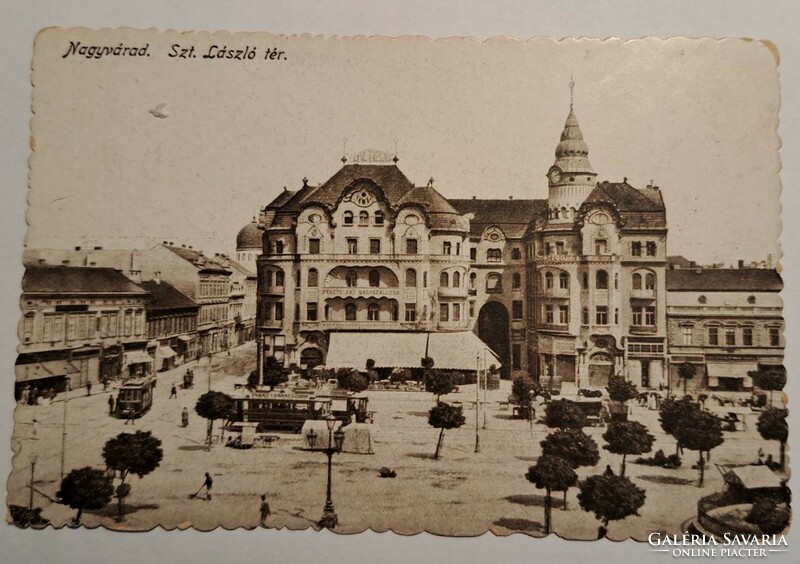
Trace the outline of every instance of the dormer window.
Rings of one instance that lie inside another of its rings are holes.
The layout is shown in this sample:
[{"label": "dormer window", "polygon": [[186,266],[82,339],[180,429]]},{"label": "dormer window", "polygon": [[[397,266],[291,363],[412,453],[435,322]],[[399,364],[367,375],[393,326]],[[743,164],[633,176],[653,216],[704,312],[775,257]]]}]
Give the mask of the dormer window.
[{"label": "dormer window", "polygon": [[359,214],[359,225],[364,226],[368,225],[369,223],[369,214],[366,210],[362,210]]},{"label": "dormer window", "polygon": [[348,210],[344,212],[343,217],[343,221],[344,225],[353,225],[354,221],[354,216],[352,211]]}]

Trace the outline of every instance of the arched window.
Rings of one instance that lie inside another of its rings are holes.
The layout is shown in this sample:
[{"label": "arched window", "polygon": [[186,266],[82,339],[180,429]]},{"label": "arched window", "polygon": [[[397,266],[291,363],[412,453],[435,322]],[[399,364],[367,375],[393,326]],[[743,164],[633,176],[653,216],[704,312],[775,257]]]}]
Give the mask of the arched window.
[{"label": "arched window", "polygon": [[423,273],[423,288],[427,288],[428,286],[428,282],[427,271],[426,271],[424,272]]},{"label": "arched window", "polygon": [[497,273],[489,273],[486,278],[486,287],[487,291],[502,291],[502,278],[501,274]]},{"label": "arched window", "polygon": [[363,210],[359,212],[359,225],[368,225],[369,223],[369,213],[365,210]]},{"label": "arched window", "polygon": [[344,212],[343,217],[344,225],[353,225],[354,221],[354,216],[352,212],[348,210]]},{"label": "arched window", "polygon": [[354,287],[357,285],[357,281],[358,277],[356,271],[352,270],[349,270],[346,274],[346,283],[347,287]]},{"label": "arched window", "polygon": [[619,277],[618,273],[615,273],[614,276],[614,288],[615,290],[619,289]]},{"label": "arched window", "polygon": [[415,269],[409,269],[406,271],[405,284],[406,287],[417,287],[417,273]]},{"label": "arched window", "polygon": [[308,287],[318,287],[318,271],[312,268],[308,270],[307,283]]},{"label": "arched window", "polygon": [[656,285],[655,280],[655,275],[651,273],[647,273],[645,277],[645,289],[650,290],[654,290]]},{"label": "arched window", "polygon": [[383,225],[384,223],[384,215],[382,211],[378,210],[379,211],[376,211],[374,215],[374,219],[375,225]]},{"label": "arched window", "polygon": [[477,274],[474,272],[472,272],[469,277],[470,289],[475,289],[476,285]]},{"label": "arched window", "polygon": [[569,287],[569,275],[565,272],[563,272],[559,274],[559,288],[562,289],[568,289]]},{"label": "arched window", "polygon": [[641,290],[642,288],[642,278],[641,274],[637,273],[634,273],[632,277],[632,289],[637,290]]},{"label": "arched window", "polygon": [[368,307],[368,321],[379,321],[379,305],[375,303],[371,303]]},{"label": "arched window", "polygon": [[275,285],[279,287],[280,287],[284,286],[285,282],[285,277],[283,271],[279,270],[275,272]]},{"label": "arched window", "polygon": [[352,303],[345,304],[345,320],[350,321],[356,321],[356,305]]},{"label": "arched window", "polygon": [[596,289],[608,289],[608,273],[603,270],[598,270],[596,274],[596,283],[595,285]]},{"label": "arched window", "polygon": [[455,288],[459,288],[461,283],[461,277],[460,273],[456,271],[456,272],[453,273],[452,286]]},{"label": "arched window", "polygon": [[545,288],[548,289],[553,289],[554,285],[554,276],[552,272],[546,272],[544,277],[545,283]]},{"label": "arched window", "polygon": [[487,250],[487,262],[500,262],[502,259],[502,249],[492,248]]},{"label": "arched window", "polygon": [[584,325],[588,325],[589,323],[589,312],[588,308],[584,307],[582,310],[582,324]]},{"label": "arched window", "polygon": [[521,277],[520,273],[513,273],[512,278],[512,288],[517,289],[521,288]]},{"label": "arched window", "polygon": [[442,272],[440,275],[440,287],[448,287],[449,285],[449,276],[447,272]]},{"label": "arched window", "polygon": [[378,287],[380,284],[380,274],[377,269],[373,269],[369,271],[369,283],[370,287]]}]

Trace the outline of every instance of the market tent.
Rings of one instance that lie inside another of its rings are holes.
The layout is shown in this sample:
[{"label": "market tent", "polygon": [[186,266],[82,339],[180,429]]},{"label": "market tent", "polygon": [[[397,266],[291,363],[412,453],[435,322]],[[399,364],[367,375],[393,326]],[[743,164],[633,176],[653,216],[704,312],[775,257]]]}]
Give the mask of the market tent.
[{"label": "market tent", "polygon": [[360,370],[365,369],[368,358],[374,360],[376,368],[418,368],[426,354],[433,359],[435,368],[458,370],[476,370],[478,357],[484,367],[493,364],[500,368],[501,364],[496,354],[471,331],[447,333],[391,332],[363,333],[359,332],[335,332],[330,334],[330,343],[325,364],[326,368],[354,368]]},{"label": "market tent", "polygon": [[731,480],[747,489],[776,488],[781,488],[781,478],[777,475],[765,465],[753,465],[751,466],[744,466],[732,468],[728,471],[727,476],[729,480]]},{"label": "market tent", "polygon": [[358,454],[374,454],[371,443],[371,434],[373,425],[367,424],[352,423],[343,428],[344,434],[344,439],[342,452]]}]

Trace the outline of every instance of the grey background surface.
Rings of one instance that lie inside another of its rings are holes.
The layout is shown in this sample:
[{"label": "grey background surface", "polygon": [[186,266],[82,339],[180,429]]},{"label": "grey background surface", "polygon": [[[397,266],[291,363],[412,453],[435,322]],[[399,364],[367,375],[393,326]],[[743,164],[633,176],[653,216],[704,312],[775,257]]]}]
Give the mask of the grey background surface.
[{"label": "grey background surface", "polygon": [[[783,102],[779,132],[782,139],[783,264],[786,288],[784,293],[787,343],[796,344],[800,317],[800,221],[800,200],[796,192],[800,179],[798,116],[800,85],[800,43],[796,30],[800,4],[789,0],[768,2],[719,0],[698,2],[625,0],[543,2],[538,0],[508,2],[464,1],[459,2],[350,0],[341,2],[236,1],[199,3],[174,0],[127,2],[103,0],[4,0],[0,22],[0,121],[2,148],[0,155],[0,241],[0,361],[5,368],[0,400],[0,479],[4,484],[9,471],[13,402],[11,392],[25,221],[30,104],[30,66],[33,38],[39,29],[49,26],[128,27],[192,30],[270,31],[276,33],[308,33],[330,35],[383,35],[472,36],[483,38],[506,34],[517,38],[578,36],[634,38],[643,36],[746,37],[772,40],[779,48]],[[513,561],[591,558],[596,562],[641,562],[673,559],[670,555],[647,552],[650,547],[629,541],[623,544],[566,542],[556,538],[532,539],[523,535],[501,538],[448,539],[425,535],[410,537],[370,533],[350,537],[310,531],[216,531],[212,533],[154,531],[146,534],[122,534],[99,530],[23,531],[0,524],[0,562],[232,562],[249,561],[340,562]],[[797,345],[786,347],[790,397],[800,393],[796,375],[800,370]],[[798,526],[790,537],[790,552],[768,557],[768,561],[787,562],[800,552]],[[790,405],[792,425],[790,454],[798,448],[798,417]]]}]

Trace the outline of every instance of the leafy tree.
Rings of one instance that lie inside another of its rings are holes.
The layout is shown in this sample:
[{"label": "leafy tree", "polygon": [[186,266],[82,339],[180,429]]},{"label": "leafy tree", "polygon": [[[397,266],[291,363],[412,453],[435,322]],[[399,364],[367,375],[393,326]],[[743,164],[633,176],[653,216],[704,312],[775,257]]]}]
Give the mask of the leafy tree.
[{"label": "leafy tree", "polygon": [[606,529],[610,521],[623,519],[631,515],[636,515],[645,502],[646,496],[646,491],[638,487],[626,477],[604,474],[591,476],[579,484],[580,491],[578,497],[581,508],[588,512],[593,512],[597,518],[601,520]]},{"label": "leafy tree", "polygon": [[676,440],[676,456],[682,448],[677,432],[681,422],[687,417],[689,413],[699,410],[699,407],[692,401],[686,398],[676,399],[669,397],[661,401],[659,419],[662,429],[668,434],[672,435]]},{"label": "leafy tree", "polygon": [[787,378],[785,370],[780,368],[775,367],[773,368],[764,368],[747,373],[756,381],[756,385],[763,390],[769,391],[770,395],[770,406],[773,402],[773,391],[782,391],[786,384]]},{"label": "leafy tree", "polygon": [[551,433],[540,443],[543,455],[557,457],[565,460],[571,464],[574,469],[583,466],[594,466],[599,460],[599,450],[595,441],[580,429],[561,429]]},{"label": "leafy tree", "polygon": [[789,524],[791,517],[790,512],[785,508],[779,505],[774,499],[768,498],[757,499],[746,517],[745,521],[759,527],[763,533],[770,535],[777,535],[783,532]]},{"label": "leafy tree", "polygon": [[258,372],[254,370],[249,373],[247,380],[247,389],[253,391],[259,384],[259,379]]},{"label": "leafy tree", "polygon": [[130,486],[124,482],[131,472],[141,478],[150,473],[158,467],[163,458],[163,451],[161,447],[161,441],[152,435],[151,431],[137,431],[133,433],[121,433],[115,437],[108,440],[103,447],[103,457],[107,467],[120,473],[121,482],[116,491],[118,502],[118,522],[123,520],[123,500],[130,492]]},{"label": "leafy tree", "polygon": [[102,470],[88,467],[74,469],[62,479],[60,488],[56,495],[61,503],[78,511],[73,521],[75,525],[80,525],[83,509],[100,509],[104,507],[111,501],[114,491],[112,479]]},{"label": "leafy tree", "polygon": [[438,459],[443,440],[444,431],[447,429],[453,429],[461,427],[465,422],[465,418],[461,406],[455,406],[442,402],[438,402],[436,406],[429,411],[429,417],[428,422],[432,427],[441,429],[433,458]]},{"label": "leafy tree", "polygon": [[684,396],[687,392],[687,381],[695,377],[696,369],[695,365],[685,362],[684,362],[678,366],[678,376],[683,380]]},{"label": "leafy tree", "polygon": [[207,435],[207,446],[210,447],[211,443],[211,437],[213,433],[213,422],[217,419],[227,419],[232,415],[234,408],[234,400],[228,395],[224,393],[216,391],[210,391],[200,396],[197,401],[195,406],[195,410],[198,415],[208,420]]},{"label": "leafy tree", "polygon": [[699,455],[698,465],[700,474],[698,487],[702,487],[704,478],[705,464],[703,457],[703,452],[708,452],[723,442],[721,423],[716,416],[708,412],[697,409],[687,413],[679,422],[674,434],[682,446],[691,450],[697,450]]},{"label": "leafy tree", "polygon": [[620,473],[620,477],[625,475],[626,461],[626,455],[634,455],[643,454],[651,451],[654,440],[654,436],[648,432],[648,428],[636,421],[618,421],[611,423],[606,431],[603,435],[603,439],[608,443],[603,447],[607,450],[615,454],[620,454],[623,456]]},{"label": "leafy tree", "polygon": [[370,383],[369,379],[358,371],[350,368],[342,368],[336,371],[336,375],[337,381],[339,388],[355,392],[360,392],[368,388]]},{"label": "leafy tree", "polygon": [[536,465],[530,467],[525,477],[539,489],[545,489],[546,493],[545,502],[545,533],[549,534],[552,529],[552,491],[562,491],[566,493],[567,489],[575,485],[577,481],[577,476],[572,466],[568,461],[556,456],[544,455],[537,460]]},{"label": "leafy tree", "polygon": [[551,428],[558,428],[562,429],[569,428],[582,428],[588,424],[586,413],[574,402],[564,399],[549,402],[546,406],[545,411],[545,424]]},{"label": "leafy tree", "polygon": [[766,440],[775,440],[780,442],[780,468],[783,469],[785,464],[785,448],[788,437],[788,425],[787,421],[788,413],[788,409],[770,407],[761,413],[757,422],[757,429],[761,436]]},{"label": "leafy tree", "polygon": [[264,367],[264,373],[263,384],[269,386],[272,388],[288,380],[288,375],[279,361],[273,356],[267,356]]},{"label": "leafy tree", "polygon": [[9,513],[14,525],[23,528],[31,527],[34,528],[43,528],[49,525],[51,521],[41,516],[42,508],[38,507],[31,508],[24,506],[9,504]]},{"label": "leafy tree", "polygon": [[628,381],[622,376],[613,375],[609,377],[607,389],[611,401],[626,402],[637,397],[639,392],[634,384]]},{"label": "leafy tree", "polygon": [[532,393],[534,390],[534,382],[528,377],[523,376],[515,379],[512,385],[512,393],[516,399],[517,403],[522,406],[530,406]]},{"label": "leafy tree", "polygon": [[440,402],[440,396],[450,394],[456,387],[456,381],[452,372],[440,370],[428,369],[425,375],[425,387],[427,391],[435,395],[438,403]]}]

